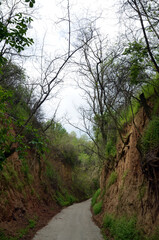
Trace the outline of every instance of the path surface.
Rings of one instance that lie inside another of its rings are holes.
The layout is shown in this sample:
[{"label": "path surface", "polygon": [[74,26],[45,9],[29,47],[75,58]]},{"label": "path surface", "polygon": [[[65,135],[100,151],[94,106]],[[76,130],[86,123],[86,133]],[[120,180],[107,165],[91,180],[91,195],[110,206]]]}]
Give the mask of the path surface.
[{"label": "path surface", "polygon": [[73,205],[64,209],[51,220],[46,227],[37,232],[33,240],[103,240],[103,238],[100,232],[100,230],[94,223],[91,218],[90,205],[91,201],[87,199],[87,201]]}]

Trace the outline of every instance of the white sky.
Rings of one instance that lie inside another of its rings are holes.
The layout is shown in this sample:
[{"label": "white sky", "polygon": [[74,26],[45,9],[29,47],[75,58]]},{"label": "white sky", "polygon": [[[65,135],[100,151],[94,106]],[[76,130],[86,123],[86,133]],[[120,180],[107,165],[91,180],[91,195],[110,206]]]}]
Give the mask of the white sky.
[{"label": "white sky", "polygon": [[[63,17],[66,11],[64,7],[62,10],[61,6],[66,6],[67,8],[67,0],[36,0],[36,3],[39,4],[39,9],[37,10],[36,17],[32,24],[32,28],[30,31],[30,35],[34,35],[33,37],[35,42],[34,49],[38,55],[45,35],[44,48],[44,53],[49,56],[54,56],[61,49],[59,48],[64,48],[64,44],[66,36],[65,33],[64,25],[61,24],[57,25],[54,23],[58,21],[58,18]],[[118,20],[117,20],[115,7],[113,5],[118,1],[112,0],[70,0],[71,10],[71,17],[73,20],[75,15],[79,18],[85,16],[87,11],[93,16],[98,16],[98,14],[102,12],[102,17],[97,23],[97,27],[100,27],[103,34],[108,35],[112,39],[116,36],[119,29],[117,25]],[[57,115],[57,119],[59,119],[67,113],[72,122],[79,122],[79,116],[76,109],[81,105],[82,99],[80,90],[73,87],[75,84],[73,79],[75,74],[71,74],[65,81],[65,86],[60,93],[57,100],[52,99],[44,104],[43,109],[46,115],[46,117],[51,118],[58,103],[61,99],[61,103]],[[29,65],[31,63],[27,62],[26,65],[28,75],[36,74]],[[64,125],[64,126],[68,132],[75,131],[79,134],[75,129],[68,125]]]}]

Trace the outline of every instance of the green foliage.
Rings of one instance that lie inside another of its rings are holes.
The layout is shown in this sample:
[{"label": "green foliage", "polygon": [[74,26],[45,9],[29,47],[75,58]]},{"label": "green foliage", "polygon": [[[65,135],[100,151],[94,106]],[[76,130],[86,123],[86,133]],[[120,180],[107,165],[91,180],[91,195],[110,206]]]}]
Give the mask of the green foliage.
[{"label": "green foliage", "polygon": [[159,142],[159,117],[153,117],[153,118],[149,123],[146,129],[145,130],[143,135],[141,139],[141,147],[144,154],[155,149],[157,146],[158,148]]},{"label": "green foliage", "polygon": [[[150,84],[147,84],[142,87],[142,92],[143,92],[146,99],[147,99],[152,96],[153,96],[155,92],[155,88],[154,85]],[[154,84],[157,86],[155,83]]]},{"label": "green foliage", "polygon": [[131,105],[133,106],[130,106],[130,104],[127,108],[122,111],[118,120],[121,127],[122,127],[126,124],[132,121],[133,117],[134,116],[136,115],[140,107],[140,105],[139,101],[135,100],[133,100]]},{"label": "green foliage", "polygon": [[29,7],[33,8],[32,7],[34,6],[35,2],[35,0],[25,0],[25,2],[29,3]]},{"label": "green foliage", "polygon": [[16,237],[14,237],[8,236],[6,235],[3,229],[0,229],[0,239],[3,240],[20,240]]},{"label": "green foliage", "polygon": [[80,164],[79,162],[79,166],[75,166],[75,167],[73,170],[72,178],[72,182],[73,188],[77,195],[80,200],[84,200],[90,198],[92,198],[91,197],[95,190],[99,188],[99,179],[98,174],[95,169],[95,172],[93,166],[91,166],[91,161],[88,166],[85,161],[84,163],[83,160]]},{"label": "green foliage", "polygon": [[111,140],[107,142],[106,147],[106,156],[107,158],[111,157],[115,157],[116,155],[116,148],[115,143]]},{"label": "green foliage", "polygon": [[78,158],[78,154],[75,147],[71,144],[67,144],[66,142],[66,144],[62,146],[62,152],[64,159],[64,161],[68,164],[73,167],[76,163]]},{"label": "green foliage", "polygon": [[93,210],[94,214],[96,215],[100,213],[102,209],[103,202],[101,201],[99,202],[95,204],[94,203]]},{"label": "green foliage", "polygon": [[28,161],[26,159],[22,159],[22,169],[21,167],[23,174],[24,172],[24,176],[27,183],[30,184],[33,182],[33,177],[30,172],[30,167],[29,169]]},{"label": "green foliage", "polygon": [[141,236],[139,232],[136,227],[136,220],[135,218],[127,219],[126,217],[116,218],[113,215],[107,214],[104,217],[103,221],[103,225],[104,229],[110,230],[109,231],[114,240],[141,240]]},{"label": "green foliage", "polygon": [[61,188],[62,184],[62,181],[60,176],[56,170],[55,169],[52,163],[48,161],[46,161],[46,173],[45,171],[46,176],[49,180],[53,188],[56,189]]},{"label": "green foliage", "polygon": [[[15,5],[10,12],[8,18],[4,19],[7,15],[7,14],[1,17],[0,26],[0,38],[2,43],[3,41],[3,51],[1,52],[0,61],[0,66],[1,66],[7,62],[6,56],[5,58],[2,53],[4,52],[5,54],[5,48],[8,50],[10,47],[15,50],[19,53],[24,50],[25,46],[29,46],[33,44],[33,39],[26,36],[30,23],[33,21],[31,17],[25,16],[27,15],[20,12],[15,12]],[[32,7],[34,6],[35,0],[25,0],[25,2],[29,2],[29,6]],[[2,5],[6,3],[1,2]],[[0,71],[1,73],[1,68]]]},{"label": "green foliage", "polygon": [[98,198],[101,192],[101,191],[100,187],[95,193],[92,198],[91,202],[92,208],[96,203]]},{"label": "green foliage", "polygon": [[20,229],[18,235],[17,240],[19,240],[23,237],[28,233],[30,229],[32,229],[36,226],[37,222],[37,217],[33,218],[35,219],[29,219],[28,222],[28,226],[26,228]]},{"label": "green foliage", "polygon": [[117,173],[114,171],[113,171],[110,176],[108,180],[107,187],[108,190],[112,184],[113,185],[117,180]]},{"label": "green foliage", "polygon": [[159,98],[155,98],[155,100],[153,108],[153,113],[152,111],[153,116],[157,115],[159,112]]},{"label": "green foliage", "polygon": [[131,43],[129,43],[127,48],[125,50],[123,54],[124,55],[129,56],[131,64],[129,71],[130,71],[130,76],[131,82],[132,84],[136,84],[141,83],[141,79],[145,79],[146,78],[145,69],[147,65],[148,57],[148,52],[147,48],[142,41],[143,40],[139,40],[139,42],[135,41]]},{"label": "green foliage", "polygon": [[56,191],[56,193],[55,198],[58,204],[63,207],[66,206],[68,206],[72,204],[78,200],[72,195],[67,192],[69,191],[64,190],[66,191],[62,191],[64,192],[62,193],[58,191]]},{"label": "green foliage", "polygon": [[6,112],[7,106],[7,102],[10,102],[11,105],[12,101],[11,103],[12,92],[10,91],[8,91],[4,89],[0,86],[0,120],[1,118],[0,127],[0,137],[1,135],[0,142],[0,168],[2,168],[2,165],[6,157],[5,156],[10,150],[10,145],[14,140],[14,136],[12,135],[10,130],[13,128],[11,126],[12,120],[10,116],[8,116],[7,110]]}]

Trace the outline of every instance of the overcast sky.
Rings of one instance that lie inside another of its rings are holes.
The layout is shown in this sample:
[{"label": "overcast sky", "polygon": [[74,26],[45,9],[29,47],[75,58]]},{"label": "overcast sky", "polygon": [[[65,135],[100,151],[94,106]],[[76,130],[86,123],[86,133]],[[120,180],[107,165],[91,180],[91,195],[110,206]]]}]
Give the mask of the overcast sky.
[{"label": "overcast sky", "polygon": [[[36,49],[36,54],[40,54],[40,52],[38,53],[42,45],[42,42],[44,42],[44,53],[49,56],[53,58],[60,49],[60,48],[64,48],[64,43],[66,39],[66,33],[67,29],[63,23],[59,24],[55,24],[60,21],[58,20],[62,17],[67,13],[67,0],[37,0],[38,9],[35,14],[35,18],[32,24],[31,35],[33,34],[34,40],[35,41],[34,50]],[[102,33],[109,36],[111,39],[114,38],[119,30],[119,26],[116,25],[118,21],[116,15],[116,9],[114,5],[117,1],[109,0],[70,0],[70,6],[71,18],[73,22],[77,19],[80,19],[88,14],[92,16],[98,16],[102,13],[101,18],[97,22],[97,27],[100,27]],[[51,118],[56,107],[60,100],[60,106],[57,114],[58,120],[67,113],[69,117],[74,123],[79,121],[79,116],[76,109],[82,104],[84,103],[81,96],[82,94],[80,90],[74,87],[75,85],[74,78],[77,77],[73,74],[66,76],[65,85],[61,90],[56,101],[53,99],[48,101],[44,104],[43,109],[47,118]],[[28,75],[37,74],[29,67],[29,63],[26,64],[27,68]],[[68,125],[64,125],[68,132],[74,131],[78,132],[75,129]]]}]

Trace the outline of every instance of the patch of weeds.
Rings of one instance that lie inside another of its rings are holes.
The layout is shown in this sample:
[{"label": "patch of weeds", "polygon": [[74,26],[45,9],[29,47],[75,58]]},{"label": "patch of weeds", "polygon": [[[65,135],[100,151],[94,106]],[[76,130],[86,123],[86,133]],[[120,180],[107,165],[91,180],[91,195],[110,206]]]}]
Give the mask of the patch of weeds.
[{"label": "patch of weeds", "polygon": [[15,185],[16,189],[22,193],[23,191],[24,186],[22,182],[18,181],[19,182]]},{"label": "patch of weeds", "polygon": [[149,123],[146,129],[145,130],[143,135],[141,139],[141,145],[143,153],[145,154],[150,151],[154,150],[158,145],[159,141],[159,117],[154,117]]},{"label": "patch of weeds", "polygon": [[18,240],[18,238],[17,237],[13,237],[6,235],[3,229],[0,229],[0,240]]},{"label": "patch of weeds", "polygon": [[103,227],[101,230],[102,235],[104,239],[105,240],[109,240],[108,236],[106,236],[105,229]]},{"label": "patch of weeds", "polygon": [[99,196],[101,192],[101,191],[100,187],[95,193],[92,198],[91,203],[92,206],[94,206],[97,201],[97,199]]},{"label": "patch of weeds", "polygon": [[108,180],[107,187],[108,190],[112,184],[113,185],[117,180],[117,173],[114,171],[113,171],[110,176]]},{"label": "patch of weeds", "polygon": [[28,222],[29,222],[27,227],[20,230],[19,229],[17,240],[19,240],[28,233],[30,229],[32,229],[36,226],[37,222],[37,217],[33,218],[35,219],[29,219]]},{"label": "patch of weeds", "polygon": [[101,200],[100,202],[96,203],[93,207],[93,211],[95,215],[99,214],[101,212],[103,203]]},{"label": "patch of weeds", "polygon": [[57,203],[61,206],[68,206],[74,203],[75,201],[76,203],[76,198],[74,196],[70,194],[66,191],[63,193],[62,193],[58,191],[56,191],[55,200],[56,198]]},{"label": "patch of weeds", "polygon": [[9,182],[7,183],[11,182],[11,177],[7,171],[4,171],[3,174],[4,177],[6,182]]},{"label": "patch of weeds", "polygon": [[129,105],[126,110],[123,110],[120,115],[119,119],[119,123],[122,127],[123,126],[128,123],[132,121],[133,115],[135,116],[139,110],[140,106],[140,105],[139,101],[135,100],[132,101],[132,106]]},{"label": "patch of weeds", "polygon": [[22,161],[22,170],[24,174],[26,180],[28,184],[31,184],[33,181],[33,177],[30,173],[30,171],[29,166],[27,160],[23,158]]},{"label": "patch of weeds", "polygon": [[159,98],[156,99],[155,97],[155,100],[152,113],[154,116],[158,114],[156,113],[159,113]]},{"label": "patch of weeds", "polygon": [[136,227],[136,218],[132,218],[128,219],[126,217],[116,218],[115,217],[115,216],[108,214],[106,214],[103,220],[103,226],[105,230],[109,231],[111,236],[112,236],[114,240],[141,240],[141,235],[139,231]]},{"label": "patch of weeds", "polygon": [[58,172],[54,169],[53,165],[48,161],[46,161],[46,170],[45,174],[47,178],[48,178],[51,183],[51,185],[55,188],[53,189],[57,189],[57,187],[60,187],[62,181],[60,176]]},{"label": "patch of weeds", "polygon": [[116,155],[117,150],[116,152],[116,146],[114,142],[110,140],[110,141],[107,142],[106,147],[106,156],[107,158],[111,157],[115,157]]}]

